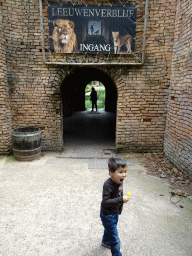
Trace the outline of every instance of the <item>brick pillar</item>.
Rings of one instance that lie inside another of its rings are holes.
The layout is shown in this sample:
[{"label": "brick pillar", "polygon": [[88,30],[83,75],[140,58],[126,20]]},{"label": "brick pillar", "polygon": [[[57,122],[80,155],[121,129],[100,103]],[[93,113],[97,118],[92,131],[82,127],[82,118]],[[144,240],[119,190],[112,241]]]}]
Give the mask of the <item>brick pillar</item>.
[{"label": "brick pillar", "polygon": [[191,18],[192,6],[192,2],[185,0],[182,1],[178,1],[177,8],[175,26],[175,34],[173,50],[173,57],[171,77],[171,85],[169,91],[169,95],[167,119],[166,124],[165,137],[164,150],[166,155],[184,174],[188,174],[192,181],[192,43]]},{"label": "brick pillar", "polygon": [[5,154],[9,152],[11,147],[11,131],[12,127],[11,112],[10,101],[9,96],[9,92],[7,80],[7,76],[6,57],[6,48],[4,35],[3,30],[4,32],[2,18],[2,4],[0,7],[0,60],[0,93],[1,97],[0,104],[0,124],[1,122],[0,129],[0,154]]}]

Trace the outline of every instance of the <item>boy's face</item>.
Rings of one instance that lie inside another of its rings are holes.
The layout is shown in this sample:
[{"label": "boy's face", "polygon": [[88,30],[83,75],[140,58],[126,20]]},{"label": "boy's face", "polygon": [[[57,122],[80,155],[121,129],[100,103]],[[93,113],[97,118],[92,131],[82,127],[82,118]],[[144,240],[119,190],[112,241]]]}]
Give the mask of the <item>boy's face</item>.
[{"label": "boy's face", "polygon": [[118,184],[121,184],[126,177],[127,175],[127,167],[118,167],[116,171],[114,172],[109,171],[109,173],[111,177],[112,181]]}]

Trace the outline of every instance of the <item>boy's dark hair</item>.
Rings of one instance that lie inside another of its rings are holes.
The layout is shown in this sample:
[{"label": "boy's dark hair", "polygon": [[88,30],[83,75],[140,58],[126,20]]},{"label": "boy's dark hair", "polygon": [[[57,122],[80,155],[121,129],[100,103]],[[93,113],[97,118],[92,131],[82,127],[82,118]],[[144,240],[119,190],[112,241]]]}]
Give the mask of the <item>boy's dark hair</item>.
[{"label": "boy's dark hair", "polygon": [[108,165],[109,171],[114,172],[118,169],[116,168],[122,167],[123,167],[123,168],[127,166],[127,164],[125,160],[121,158],[110,158],[108,162]]}]

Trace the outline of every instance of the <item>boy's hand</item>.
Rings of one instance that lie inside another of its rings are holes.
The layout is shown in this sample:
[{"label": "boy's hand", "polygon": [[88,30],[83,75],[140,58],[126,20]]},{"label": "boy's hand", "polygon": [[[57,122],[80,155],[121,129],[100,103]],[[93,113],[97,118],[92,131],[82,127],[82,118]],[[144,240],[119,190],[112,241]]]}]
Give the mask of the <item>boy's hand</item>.
[{"label": "boy's hand", "polygon": [[125,196],[123,196],[123,203],[127,203],[129,201],[129,197]]}]

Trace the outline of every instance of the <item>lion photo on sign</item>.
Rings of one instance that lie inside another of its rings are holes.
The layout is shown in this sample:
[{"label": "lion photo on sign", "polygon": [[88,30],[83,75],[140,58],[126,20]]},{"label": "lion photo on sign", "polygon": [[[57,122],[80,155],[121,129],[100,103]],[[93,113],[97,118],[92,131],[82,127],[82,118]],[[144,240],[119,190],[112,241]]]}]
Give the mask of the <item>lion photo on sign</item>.
[{"label": "lion photo on sign", "polygon": [[127,49],[127,53],[131,53],[132,51],[131,52],[132,39],[131,35],[128,35],[128,34],[120,36],[119,33],[119,31],[115,32],[112,31],[112,35],[114,44],[114,53],[119,55],[121,46],[125,45]]},{"label": "lion photo on sign", "polygon": [[55,53],[72,53],[77,50],[77,38],[74,29],[75,25],[73,21],[61,19],[60,19],[53,21],[54,31],[53,29],[52,37],[54,48]]}]

